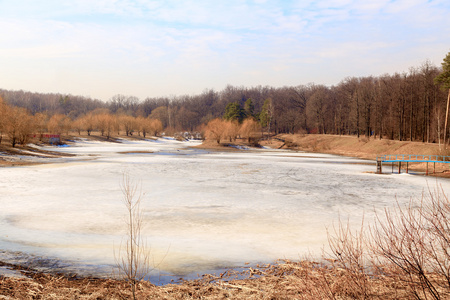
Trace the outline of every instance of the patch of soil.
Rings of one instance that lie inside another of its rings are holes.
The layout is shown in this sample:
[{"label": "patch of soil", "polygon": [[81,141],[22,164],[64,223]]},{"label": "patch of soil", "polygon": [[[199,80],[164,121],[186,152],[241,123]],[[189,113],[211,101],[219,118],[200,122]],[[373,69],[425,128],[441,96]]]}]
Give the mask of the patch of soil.
[{"label": "patch of soil", "polygon": [[146,154],[155,153],[152,151],[125,151],[121,152],[117,152],[120,154]]},{"label": "patch of soil", "polygon": [[249,143],[246,139],[236,139],[235,141],[229,142],[230,141],[217,143],[216,141],[208,140],[204,140],[202,144],[197,146],[192,146],[193,148],[197,148],[210,150],[231,151],[239,151],[245,149],[259,148],[263,145],[262,144],[254,141]]}]

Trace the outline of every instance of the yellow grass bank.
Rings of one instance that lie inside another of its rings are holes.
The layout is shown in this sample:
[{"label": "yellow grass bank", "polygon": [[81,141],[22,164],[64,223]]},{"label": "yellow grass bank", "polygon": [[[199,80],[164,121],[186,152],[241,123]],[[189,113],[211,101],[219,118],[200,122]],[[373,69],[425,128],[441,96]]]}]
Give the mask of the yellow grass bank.
[{"label": "yellow grass bank", "polygon": [[[308,135],[292,134],[280,134],[272,139],[272,141],[267,141],[261,144],[276,148],[280,147],[295,150],[333,154],[375,160],[378,155],[391,154],[409,154],[432,155],[445,155],[450,156],[450,146],[445,150],[443,145],[428,143],[404,141],[398,141],[383,139],[379,139],[351,136],[323,135],[312,134]],[[450,177],[450,164],[436,164],[436,176]],[[410,170],[425,171],[426,163],[415,163],[410,165]],[[433,175],[434,166],[429,165],[430,175]]]}]

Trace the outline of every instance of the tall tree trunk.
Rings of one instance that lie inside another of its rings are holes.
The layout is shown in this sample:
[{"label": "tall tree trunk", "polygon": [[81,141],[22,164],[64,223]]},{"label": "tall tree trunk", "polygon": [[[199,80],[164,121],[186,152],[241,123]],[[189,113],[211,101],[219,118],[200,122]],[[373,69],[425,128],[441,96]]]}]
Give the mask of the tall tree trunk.
[{"label": "tall tree trunk", "polygon": [[447,132],[448,116],[449,110],[450,94],[450,89],[449,89],[447,102],[446,113],[445,121],[444,132],[444,149],[446,149],[446,140]]},{"label": "tall tree trunk", "polygon": [[356,96],[356,103],[357,109],[356,114],[357,120],[356,119],[357,134],[358,139],[360,136],[360,132],[359,115],[359,98],[357,94]]}]

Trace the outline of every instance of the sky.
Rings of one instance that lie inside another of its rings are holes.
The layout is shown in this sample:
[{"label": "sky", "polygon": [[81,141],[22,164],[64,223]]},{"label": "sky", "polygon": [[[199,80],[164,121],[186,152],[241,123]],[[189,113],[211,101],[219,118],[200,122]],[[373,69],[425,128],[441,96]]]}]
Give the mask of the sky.
[{"label": "sky", "polygon": [[116,94],[131,95],[141,98],[200,94],[206,89],[222,90],[228,85],[251,87],[268,85],[273,87],[294,86],[312,83],[334,86],[347,77],[376,76],[408,71],[411,67],[418,67],[428,60],[439,67],[450,48],[450,0],[348,0],[298,1],[285,0],[168,0],[164,1],[128,0],[0,0],[0,89],[79,95],[107,101]]}]

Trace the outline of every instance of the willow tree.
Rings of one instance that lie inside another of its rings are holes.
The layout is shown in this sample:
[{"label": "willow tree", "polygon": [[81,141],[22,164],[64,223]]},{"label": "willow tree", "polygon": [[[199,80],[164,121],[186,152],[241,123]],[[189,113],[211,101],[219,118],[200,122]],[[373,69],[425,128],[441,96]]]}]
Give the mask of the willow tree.
[{"label": "willow tree", "polygon": [[436,84],[440,84],[441,88],[448,90],[448,95],[446,113],[444,131],[444,147],[446,147],[447,126],[448,122],[448,118],[450,99],[450,51],[445,58],[442,64],[442,72],[434,79],[435,83]]}]

